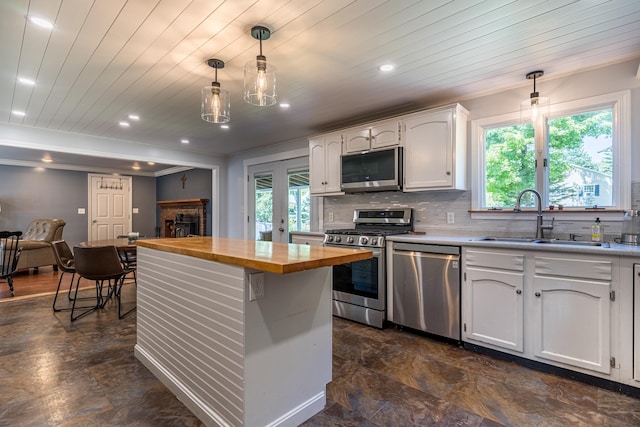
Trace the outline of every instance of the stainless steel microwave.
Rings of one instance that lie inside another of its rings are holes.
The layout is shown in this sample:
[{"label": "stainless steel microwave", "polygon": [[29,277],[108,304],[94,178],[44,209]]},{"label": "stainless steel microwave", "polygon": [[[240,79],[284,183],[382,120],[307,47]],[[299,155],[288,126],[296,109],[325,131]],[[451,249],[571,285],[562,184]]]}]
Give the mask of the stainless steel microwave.
[{"label": "stainless steel microwave", "polygon": [[351,154],[346,154],[341,156],[341,191],[348,192],[362,192],[381,191],[400,190],[402,187],[402,156],[403,152],[401,147],[389,148],[391,149],[374,150]]}]

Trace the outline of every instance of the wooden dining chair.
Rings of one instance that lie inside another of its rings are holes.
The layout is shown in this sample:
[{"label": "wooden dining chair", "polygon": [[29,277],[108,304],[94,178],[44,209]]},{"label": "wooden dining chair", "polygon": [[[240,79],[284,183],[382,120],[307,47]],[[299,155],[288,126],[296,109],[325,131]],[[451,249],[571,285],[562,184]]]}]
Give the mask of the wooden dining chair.
[{"label": "wooden dining chair", "polygon": [[14,297],[13,278],[13,274],[17,267],[21,251],[19,245],[19,241],[22,234],[21,230],[12,232],[8,231],[0,231],[0,279],[4,279],[7,280],[11,296]]},{"label": "wooden dining chair", "polygon": [[[104,307],[108,300],[115,295],[118,307],[118,316],[120,319],[135,309],[135,306],[125,313],[120,312],[122,304],[121,297],[122,287],[125,276],[131,272],[123,267],[115,247],[113,246],[99,246],[95,247],[87,246],[76,246],[74,250],[76,273],[78,275],[72,307],[71,314],[71,320],[73,321],[91,312]],[[85,310],[79,314],[75,315],[78,290],[81,277],[91,281],[95,281],[96,289],[95,304],[91,306],[78,307],[76,308]],[[104,286],[105,281],[107,283],[106,296]]]}]

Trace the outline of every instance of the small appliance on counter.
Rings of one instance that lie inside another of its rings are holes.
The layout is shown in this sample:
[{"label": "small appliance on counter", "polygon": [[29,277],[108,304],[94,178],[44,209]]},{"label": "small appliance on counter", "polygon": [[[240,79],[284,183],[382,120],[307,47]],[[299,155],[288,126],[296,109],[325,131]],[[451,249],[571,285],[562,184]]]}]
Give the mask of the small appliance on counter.
[{"label": "small appliance on counter", "polygon": [[615,242],[618,243],[634,245],[640,245],[640,210],[625,210],[624,215],[622,227],[621,236],[619,239],[614,239]]}]

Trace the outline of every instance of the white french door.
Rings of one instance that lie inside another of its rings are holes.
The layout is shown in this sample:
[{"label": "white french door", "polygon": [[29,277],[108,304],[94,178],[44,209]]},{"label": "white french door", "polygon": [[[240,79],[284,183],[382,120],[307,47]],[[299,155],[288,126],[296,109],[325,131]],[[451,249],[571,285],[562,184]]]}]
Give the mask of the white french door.
[{"label": "white french door", "polygon": [[106,175],[89,174],[89,209],[88,213],[89,225],[89,241],[112,239],[119,235],[126,235],[131,229],[131,185],[132,181],[131,177]]},{"label": "white french door", "polygon": [[311,220],[311,199],[309,189],[309,176],[308,157],[272,162],[255,165],[248,168],[249,207],[248,207],[249,239],[279,242],[289,242],[289,231],[309,231]]}]

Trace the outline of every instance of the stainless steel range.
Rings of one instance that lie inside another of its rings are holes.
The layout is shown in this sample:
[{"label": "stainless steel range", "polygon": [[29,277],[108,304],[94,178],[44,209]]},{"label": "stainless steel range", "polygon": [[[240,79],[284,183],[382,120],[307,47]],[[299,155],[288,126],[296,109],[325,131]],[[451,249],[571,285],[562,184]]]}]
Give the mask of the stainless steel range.
[{"label": "stainless steel range", "polygon": [[374,253],[372,259],[333,266],[333,314],[338,316],[383,329],[386,318],[386,302],[385,237],[389,235],[407,233],[413,229],[412,208],[403,208],[401,209],[358,209],[354,211],[354,228],[348,229],[327,230],[325,233],[324,246],[360,248],[370,250]]}]

